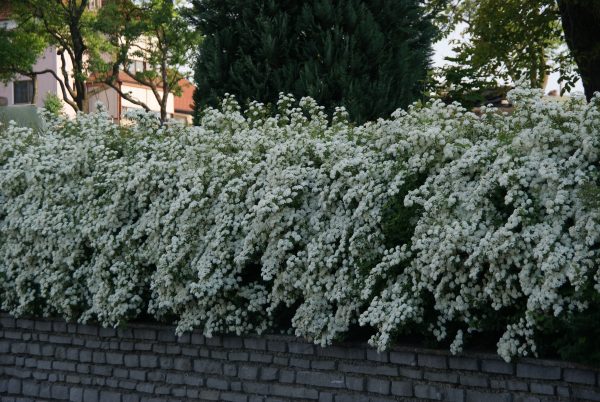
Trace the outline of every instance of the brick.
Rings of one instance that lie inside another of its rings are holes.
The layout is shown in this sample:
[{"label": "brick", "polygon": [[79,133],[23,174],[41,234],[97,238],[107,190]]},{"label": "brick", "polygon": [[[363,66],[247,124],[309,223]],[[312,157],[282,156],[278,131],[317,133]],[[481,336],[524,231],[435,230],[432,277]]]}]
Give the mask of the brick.
[{"label": "brick", "polygon": [[224,336],[222,339],[223,346],[224,348],[233,349],[239,349],[243,348],[243,343],[242,338],[235,336]]},{"label": "brick", "polygon": [[506,387],[508,390],[519,391],[528,391],[528,384],[524,382],[520,381],[513,380],[510,380],[506,381]]},{"label": "brick", "polygon": [[162,330],[158,331],[157,337],[158,341],[163,342],[176,342],[177,338],[173,330],[172,329],[168,329],[166,330]]},{"label": "brick", "polygon": [[169,395],[171,392],[171,388],[166,386],[156,386],[154,392],[155,395]]},{"label": "brick", "polygon": [[190,340],[191,344],[198,345],[203,345],[205,342],[205,338],[202,334],[195,332],[191,334],[191,338]]},{"label": "brick", "polygon": [[271,385],[269,384],[265,384],[248,382],[244,382],[242,385],[242,390],[246,393],[256,394],[263,395],[267,395],[271,394]]},{"label": "brick", "polygon": [[117,331],[115,328],[107,327],[102,327],[100,328],[99,329],[99,337],[109,338],[116,337],[117,335]]},{"label": "brick", "polygon": [[259,377],[261,381],[273,381],[277,379],[278,377],[279,371],[277,368],[267,367],[261,367],[260,370],[260,377]]},{"label": "brick", "polygon": [[77,327],[77,333],[79,334],[93,336],[97,336],[98,334],[98,328],[94,326],[90,325],[79,324]]},{"label": "brick", "polygon": [[133,380],[141,381],[145,381],[146,379],[146,371],[133,369],[131,370],[129,370],[129,378]]},{"label": "brick", "polygon": [[513,402],[542,402],[539,398],[534,396],[528,395],[516,395],[513,400]]},{"label": "brick", "polygon": [[441,369],[447,369],[447,361],[446,356],[426,354],[418,354],[418,365],[422,367],[436,368]]},{"label": "brick", "polygon": [[463,389],[451,388],[446,388],[444,391],[444,401],[451,402],[464,402],[465,396],[465,392]]},{"label": "brick", "polygon": [[79,361],[79,353],[80,353],[79,349],[75,348],[68,348],[66,351],[66,357],[68,360],[72,360]]},{"label": "brick", "polygon": [[475,391],[471,390],[466,390],[466,402],[479,402],[483,401],[488,402],[511,402],[512,395],[508,393],[491,393]]},{"label": "brick", "polygon": [[241,366],[238,371],[238,376],[240,379],[247,380],[256,380],[258,377],[258,368],[253,366]]},{"label": "brick", "polygon": [[288,398],[308,399],[313,400],[318,400],[318,391],[311,389],[300,387],[296,387],[278,384],[274,384],[271,389],[271,393],[276,396],[282,396]]},{"label": "brick", "polygon": [[355,391],[363,391],[365,388],[365,379],[362,377],[346,376],[345,381],[345,385],[347,389]]},{"label": "brick", "polygon": [[596,380],[595,377],[595,372],[589,370],[573,369],[565,368],[563,374],[563,380],[572,383],[574,383],[591,385],[595,385]]},{"label": "brick", "polygon": [[530,386],[530,390],[532,393],[548,395],[554,395],[554,386],[550,384],[536,383],[531,383]]},{"label": "brick", "polygon": [[92,374],[96,375],[105,376],[111,376],[112,372],[112,368],[107,366],[97,366],[93,365],[92,367],[91,365],[91,370]]},{"label": "brick", "polygon": [[210,337],[205,337],[205,343],[207,346],[214,347],[221,347],[222,345],[222,340],[220,336],[212,336]]},{"label": "brick", "polygon": [[11,353],[16,354],[22,354],[26,353],[27,348],[27,344],[25,343],[12,343],[10,347]]},{"label": "brick", "polygon": [[289,365],[289,366],[294,367],[302,368],[306,369],[310,367],[310,362],[308,359],[294,358],[290,358]]},{"label": "brick", "polygon": [[106,356],[104,352],[96,351],[92,353],[92,359],[93,363],[98,364],[105,364],[106,362]]},{"label": "brick", "polygon": [[370,348],[366,350],[366,354],[367,360],[369,360],[384,363],[388,363],[389,361],[389,353],[387,352],[379,352],[375,349]]},{"label": "brick", "polygon": [[92,362],[92,359],[93,355],[91,351],[87,350],[81,350],[79,354],[79,362],[84,363]]},{"label": "brick", "polygon": [[4,340],[0,340],[0,354],[4,354],[9,352],[10,348],[10,344],[9,341]]},{"label": "brick", "polygon": [[461,385],[469,386],[474,387],[483,387],[487,388],[489,385],[489,378],[485,376],[475,375],[460,375],[459,381]]},{"label": "brick", "polygon": [[444,371],[440,372],[424,372],[424,379],[428,381],[437,382],[456,384],[458,383],[458,374],[451,372]]},{"label": "brick", "polygon": [[160,368],[165,369],[172,369],[174,366],[174,359],[170,357],[166,357],[162,356],[159,358],[159,362]]},{"label": "brick", "polygon": [[[335,397],[335,402],[364,402],[364,397],[360,395],[348,394],[336,394]],[[371,400],[370,398],[369,401]]]},{"label": "brick", "polygon": [[[147,342],[135,342],[134,345],[134,350],[138,351],[142,351],[149,352],[153,350],[153,347],[164,347],[164,345],[158,344],[154,344]],[[164,349],[163,351],[159,352],[160,353],[164,353]]]},{"label": "brick", "polygon": [[35,397],[39,395],[40,387],[36,382],[32,381],[23,381],[22,384],[22,392],[23,396],[31,396]]},{"label": "brick", "polygon": [[283,353],[287,351],[287,346],[285,342],[270,340],[268,340],[267,343],[268,350],[274,352],[281,352]]},{"label": "brick", "polygon": [[166,376],[165,381],[169,384],[175,384],[177,385],[184,384],[183,374],[177,373],[166,373]]},{"label": "brick", "polygon": [[328,373],[317,372],[309,371],[301,371],[296,373],[296,383],[300,384],[316,386],[322,387],[337,388],[343,388],[345,383],[344,380],[344,376],[340,374]]},{"label": "brick", "polygon": [[267,344],[265,339],[257,338],[246,338],[243,340],[244,348],[248,349],[259,350],[266,350],[267,348]]},{"label": "brick", "polygon": [[181,354],[191,357],[198,357],[198,349],[194,347],[182,347],[181,350]]},{"label": "brick", "polygon": [[416,379],[418,380],[423,378],[423,373],[421,370],[400,368],[398,371],[400,376],[412,379]]},{"label": "brick", "polygon": [[140,402],[140,398],[138,395],[132,394],[124,394],[122,397],[122,402]]},{"label": "brick", "polygon": [[155,385],[152,383],[147,382],[143,383],[138,383],[136,387],[136,391],[150,394],[154,393]]},{"label": "brick", "polygon": [[220,394],[220,398],[222,401],[231,402],[247,402],[248,398],[246,395],[236,393],[228,392],[224,392]]},{"label": "brick", "polygon": [[120,394],[116,392],[108,391],[101,391],[100,394],[100,400],[103,402],[121,402],[121,394]]},{"label": "brick", "polygon": [[186,332],[179,335],[178,336],[175,332],[176,340],[177,344],[178,343],[187,345],[191,343],[191,334],[190,332]]},{"label": "brick", "polygon": [[84,402],[84,395],[83,397],[84,390],[81,388],[71,388],[69,391],[69,401],[72,402]]},{"label": "brick", "polygon": [[190,358],[186,358],[180,357],[182,358],[175,358],[174,361],[173,367],[175,370],[184,371],[191,371],[192,369],[192,361]]},{"label": "brick", "polygon": [[46,381],[48,377],[48,374],[43,372],[39,372],[35,371],[34,373],[33,371],[33,378],[36,380],[42,381]]},{"label": "brick", "polygon": [[561,367],[544,366],[540,366],[531,364],[522,363],[518,363],[516,372],[518,377],[525,378],[539,379],[550,380],[561,380]]},{"label": "brick", "polygon": [[13,378],[8,380],[7,389],[9,394],[20,394],[21,392],[22,381],[18,379]]},{"label": "brick", "polygon": [[199,391],[199,395],[200,399],[207,400],[219,400],[220,391],[219,393],[219,391],[203,389]]},{"label": "brick", "polygon": [[293,383],[295,380],[295,372],[290,370],[280,370],[279,375],[279,381],[285,383]]},{"label": "brick", "polygon": [[69,397],[69,390],[67,386],[57,384],[53,384],[51,388],[51,397],[54,399],[67,400]]},{"label": "brick", "polygon": [[330,346],[332,347],[320,348],[318,350],[318,354],[322,356],[331,357],[336,359],[347,360],[364,360],[366,355],[365,349],[360,348],[356,348],[342,347]]},{"label": "brick", "polygon": [[451,356],[449,359],[449,365],[450,369],[459,370],[463,370],[478,371],[479,367],[478,360],[474,358],[461,357],[457,357]]},{"label": "brick", "polygon": [[123,355],[122,353],[112,352],[107,352],[106,355],[106,361],[108,364],[117,365],[122,365],[123,363]]},{"label": "brick", "polygon": [[137,355],[133,355],[129,354],[124,356],[124,365],[127,367],[139,367],[139,356]]},{"label": "brick", "polygon": [[371,375],[394,376],[398,376],[398,369],[399,368],[385,365],[375,365],[377,366],[370,365],[339,363],[338,366],[338,370],[351,373],[357,373]]},{"label": "brick", "polygon": [[98,390],[92,389],[84,389],[83,396],[83,400],[86,402],[98,402],[99,394]]},{"label": "brick", "polygon": [[572,395],[576,400],[578,399],[586,401],[600,401],[600,389],[596,388],[588,388],[576,387],[572,387]]},{"label": "brick", "polygon": [[214,359],[227,360],[228,353],[224,350],[211,350],[210,353],[210,357]]},{"label": "brick", "polygon": [[390,381],[381,379],[373,378],[367,378],[367,388],[368,392],[380,394],[385,395],[389,395],[390,391]]},{"label": "brick", "polygon": [[186,385],[195,387],[199,387],[203,385],[204,384],[204,380],[202,377],[190,374],[187,374],[183,376],[183,380]]},{"label": "brick", "polygon": [[216,378],[207,378],[205,384],[206,382],[206,387],[214,389],[224,390],[228,390],[229,389],[229,385],[228,381],[222,379]]},{"label": "brick", "polygon": [[54,370],[67,371],[72,371],[72,372],[76,371],[76,364],[72,362],[56,361],[52,363],[52,366]]},{"label": "brick", "polygon": [[223,374],[226,376],[233,377],[237,376],[237,365],[233,364],[224,364],[223,367]]},{"label": "brick", "polygon": [[499,360],[492,360],[486,359],[481,361],[481,369],[483,372],[497,374],[514,375],[514,365],[511,363],[507,363],[503,361]]},{"label": "brick", "polygon": [[[35,330],[37,331],[41,331],[50,332],[52,329],[52,323],[47,321],[37,320],[36,319],[35,326]],[[14,324],[13,326],[10,327],[14,327]]]},{"label": "brick", "polygon": [[[434,386],[427,385],[421,384],[414,384],[414,393],[415,397],[419,398],[437,400],[442,400],[443,394],[440,389]],[[477,402],[484,401],[483,398],[482,400]]]},{"label": "brick", "polygon": [[193,361],[193,371],[208,374],[222,374],[222,364],[219,362],[212,361],[204,359],[197,359]]},{"label": "brick", "polygon": [[118,387],[127,390],[134,390],[138,382],[125,380],[121,380],[119,381],[118,382]]},{"label": "brick", "polygon": [[333,395],[332,393],[324,392],[319,392],[319,402],[333,402]]},{"label": "brick", "polygon": [[413,390],[412,383],[408,381],[392,381],[391,384],[391,393],[392,395],[401,396],[405,396],[409,397],[413,396]]},{"label": "brick", "polygon": [[153,329],[147,328],[134,328],[133,330],[133,334],[136,339],[151,340],[156,340],[157,338],[157,331]]},{"label": "brick", "polygon": [[337,363],[333,360],[318,360],[314,361],[311,361],[311,367],[312,369],[321,370],[335,370],[336,364]]},{"label": "brick", "polygon": [[148,381],[155,382],[164,382],[166,379],[167,372],[166,374],[164,371],[155,371],[147,373],[147,377]]},{"label": "brick", "polygon": [[288,345],[288,353],[296,354],[300,354],[311,355],[315,354],[315,348],[313,344],[297,342],[289,342]]},{"label": "brick", "polygon": [[229,351],[228,356],[229,361],[248,361],[249,359],[249,353],[245,352],[230,352]]},{"label": "brick", "polygon": [[417,363],[416,353],[404,352],[391,351],[390,354],[390,362],[395,364],[415,366]]},{"label": "brick", "polygon": [[556,389],[556,395],[560,397],[564,397],[569,398],[571,395],[570,388],[566,386],[557,386]]},{"label": "brick", "polygon": [[289,362],[289,358],[284,356],[283,356],[276,355],[272,357],[272,363],[276,365],[285,366],[287,367]]},{"label": "brick", "polygon": [[139,362],[140,360],[140,366],[146,368],[154,368],[158,367],[158,358],[156,355],[142,354],[144,355],[140,355]]}]

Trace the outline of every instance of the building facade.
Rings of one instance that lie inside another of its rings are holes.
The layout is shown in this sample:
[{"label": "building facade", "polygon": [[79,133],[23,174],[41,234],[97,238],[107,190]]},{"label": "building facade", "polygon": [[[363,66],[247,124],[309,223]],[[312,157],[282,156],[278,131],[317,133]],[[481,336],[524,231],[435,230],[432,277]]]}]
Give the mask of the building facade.
[{"label": "building facade", "polygon": [[[0,103],[9,106],[34,104],[39,107],[43,107],[46,97],[53,95],[63,99],[60,83],[51,73],[36,75],[35,90],[32,78],[18,75],[14,81],[4,84],[0,83]],[[100,84],[88,83],[89,99],[88,110],[94,110],[99,102],[104,104],[115,121],[120,122],[127,111],[131,109],[141,109],[141,107],[122,98],[114,89]],[[167,117],[181,121],[186,124],[191,124],[193,107],[192,95],[195,88],[189,80],[184,79],[179,82],[182,92],[180,96],[169,94],[167,101]],[[121,72],[118,77],[117,84],[122,92],[131,94],[131,96],[147,105],[152,112],[160,112],[160,107],[151,89],[137,82],[125,73]],[[52,70],[60,76],[63,66],[63,62],[55,47],[48,47],[34,65],[33,71]],[[15,25],[10,16],[10,4],[5,1],[0,1],[0,29],[9,29]],[[138,60],[133,63],[131,68],[143,70],[148,67],[144,61]],[[64,103],[63,113],[73,118],[76,113],[70,106]],[[95,9],[102,6],[102,0],[90,0],[89,9]],[[71,74],[73,69],[68,58],[65,58],[65,68]]]}]

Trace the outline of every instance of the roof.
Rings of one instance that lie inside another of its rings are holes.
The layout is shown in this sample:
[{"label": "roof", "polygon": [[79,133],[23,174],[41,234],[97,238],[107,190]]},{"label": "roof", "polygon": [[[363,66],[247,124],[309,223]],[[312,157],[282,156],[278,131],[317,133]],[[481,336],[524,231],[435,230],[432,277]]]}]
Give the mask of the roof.
[{"label": "roof", "polygon": [[194,92],[196,88],[189,80],[185,79],[181,79],[178,83],[182,91],[181,96],[174,96],[174,108],[176,112],[191,113],[193,112],[193,103],[194,105],[193,96]]},{"label": "roof", "polygon": [[2,1],[0,0],[0,21],[10,19],[11,11],[11,6],[9,1]]}]

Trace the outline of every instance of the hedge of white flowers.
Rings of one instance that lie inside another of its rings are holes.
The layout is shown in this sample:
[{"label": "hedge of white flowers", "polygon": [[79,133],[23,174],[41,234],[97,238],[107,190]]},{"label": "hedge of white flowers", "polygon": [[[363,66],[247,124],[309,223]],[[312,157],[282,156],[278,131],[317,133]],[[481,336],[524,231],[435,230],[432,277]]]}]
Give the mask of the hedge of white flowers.
[{"label": "hedge of white flowers", "polygon": [[199,127],[185,127],[172,123],[162,125],[151,115],[137,114],[131,127],[115,126],[103,111],[72,120],[47,116],[48,128],[41,132],[11,126],[0,128],[0,308],[18,316],[36,314],[115,326],[148,314],[159,320],[176,321],[179,333],[199,327],[205,334],[261,332],[280,326],[282,311],[292,312],[289,325],[296,334],[324,345],[344,337],[356,323],[376,329],[370,342],[382,350],[414,326],[425,326],[438,340],[448,340],[456,353],[469,334],[484,330],[489,320],[505,322],[505,332],[498,341],[498,353],[505,358],[536,353],[535,334],[542,317],[564,317],[587,308],[589,291],[600,292],[598,209],[584,200],[585,187],[597,184],[600,137],[600,96],[589,104],[578,100],[566,103],[543,101],[538,91],[519,88],[510,93],[516,112],[502,115],[486,109],[480,117],[457,106],[437,102],[396,112],[391,118],[355,127],[340,108],[331,119],[310,99],[296,100],[282,95],[275,115],[258,103],[244,111],[229,97],[221,110],[208,110]]}]

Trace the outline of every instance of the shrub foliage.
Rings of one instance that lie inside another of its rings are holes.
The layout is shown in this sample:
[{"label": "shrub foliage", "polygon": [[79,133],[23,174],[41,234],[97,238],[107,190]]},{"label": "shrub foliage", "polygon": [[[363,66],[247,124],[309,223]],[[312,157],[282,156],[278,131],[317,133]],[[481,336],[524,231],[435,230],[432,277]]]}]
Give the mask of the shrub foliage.
[{"label": "shrub foliage", "polygon": [[341,108],[330,119],[316,101],[280,96],[275,117],[256,102],[243,112],[233,98],[226,98],[220,110],[208,109],[199,127],[161,124],[151,115],[139,114],[130,128],[115,126],[103,112],[71,120],[47,115],[48,127],[41,132],[10,126],[0,130],[0,307],[14,314],[54,315],[115,326],[148,314],[160,320],[177,322],[179,332],[199,328],[206,334],[261,332],[283,327],[322,345],[344,337],[356,323],[373,328],[372,344],[384,349],[400,334],[419,329],[447,342],[455,353],[475,333],[499,329],[498,352],[504,357],[536,354],[536,336],[581,315],[600,292],[599,250],[600,222],[597,205],[586,200],[587,189],[596,185],[600,126],[600,97],[589,104],[576,101],[564,103],[542,101],[538,91],[520,88],[509,94],[517,109],[512,115],[500,115],[484,109],[479,117],[455,105],[432,104],[396,111],[390,119],[355,127]]}]

